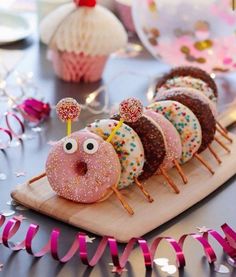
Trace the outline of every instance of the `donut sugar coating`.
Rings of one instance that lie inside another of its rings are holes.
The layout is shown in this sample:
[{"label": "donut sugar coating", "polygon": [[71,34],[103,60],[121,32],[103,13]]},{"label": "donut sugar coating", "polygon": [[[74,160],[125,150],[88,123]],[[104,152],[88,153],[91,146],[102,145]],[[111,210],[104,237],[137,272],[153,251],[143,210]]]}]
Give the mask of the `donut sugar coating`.
[{"label": "donut sugar coating", "polygon": [[[182,67],[178,67],[174,68],[169,72],[163,75],[163,77],[159,79],[159,80],[156,85],[156,89],[155,94],[159,92],[157,91],[162,87],[166,88],[170,88],[171,83],[171,87],[176,86],[183,86],[182,84],[178,85],[177,84],[180,80],[181,78],[176,81],[176,78],[180,77],[192,77],[192,79],[182,79],[181,83],[182,82],[186,84],[184,86],[193,86],[206,94],[210,100],[216,103],[218,96],[218,92],[217,87],[215,82],[208,73],[201,69],[197,67],[187,66],[180,66]],[[206,83],[205,84],[204,86],[202,82]],[[194,82],[191,80],[195,79]]]},{"label": "donut sugar coating", "polygon": [[[142,143],[144,151],[145,162],[143,168],[143,172],[139,175],[138,180],[145,180],[147,179],[156,173],[160,165],[162,164],[166,154],[166,148],[164,136],[161,130],[153,120],[142,115],[136,122],[126,122],[126,124],[130,126],[138,135]],[[116,120],[120,120],[120,116],[117,114],[111,117]]]},{"label": "donut sugar coating", "polygon": [[154,102],[148,106],[148,109],[154,110],[156,112],[166,117],[174,126],[177,130],[180,135],[182,146],[182,156],[180,160],[181,164],[188,162],[199,149],[202,143],[202,133],[200,124],[197,118],[191,110],[187,107],[180,103],[175,101],[168,100],[164,101]]},{"label": "donut sugar coating", "polygon": [[144,110],[144,115],[148,117],[153,119],[161,128],[163,132],[165,138],[166,144],[166,155],[163,162],[161,166],[162,166],[163,169],[168,170],[172,168],[174,164],[173,163],[174,159],[175,160],[179,161],[182,155],[182,146],[180,136],[176,129],[175,128],[170,121],[166,119],[163,115],[159,114],[152,110],[146,110],[145,112]]},{"label": "donut sugar coating", "polygon": [[[121,166],[121,174],[120,179],[118,185],[118,189],[122,189],[134,183],[134,178],[139,176],[143,170],[144,160],[144,151],[142,143],[139,137],[135,131],[127,125],[123,123],[122,125],[116,133],[111,142],[119,158]],[[101,120],[97,120],[93,123],[88,125],[87,129],[103,138],[105,140],[107,139],[112,131],[118,123],[118,121],[110,119],[105,119]]]},{"label": "donut sugar coating", "polygon": [[84,203],[92,203],[100,201],[104,199],[111,194],[111,190],[109,188],[118,184],[120,178],[121,170],[119,159],[112,145],[106,142],[100,137],[86,130],[80,130],[80,131],[73,133],[68,137],[64,138],[54,145],[50,152],[46,162],[46,174],[49,182],[53,190],[60,196],[75,202]]},{"label": "donut sugar coating", "polygon": [[171,100],[176,101],[181,103],[190,109],[196,116],[201,126],[202,132],[202,142],[200,147],[197,152],[200,153],[206,149],[210,145],[214,139],[216,130],[216,122],[215,117],[209,105],[208,98],[204,98],[201,94],[194,93],[194,89],[184,88],[172,88],[174,89],[167,90],[156,95],[156,100],[160,101],[163,100]]}]

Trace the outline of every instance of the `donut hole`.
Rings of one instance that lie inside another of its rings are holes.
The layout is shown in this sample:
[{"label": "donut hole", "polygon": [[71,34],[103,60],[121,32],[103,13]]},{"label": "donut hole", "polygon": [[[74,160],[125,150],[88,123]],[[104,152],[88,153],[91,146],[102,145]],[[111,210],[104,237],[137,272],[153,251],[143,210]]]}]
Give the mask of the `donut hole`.
[{"label": "donut hole", "polygon": [[87,163],[83,162],[78,162],[76,165],[76,173],[81,176],[87,175],[86,174],[88,170]]}]

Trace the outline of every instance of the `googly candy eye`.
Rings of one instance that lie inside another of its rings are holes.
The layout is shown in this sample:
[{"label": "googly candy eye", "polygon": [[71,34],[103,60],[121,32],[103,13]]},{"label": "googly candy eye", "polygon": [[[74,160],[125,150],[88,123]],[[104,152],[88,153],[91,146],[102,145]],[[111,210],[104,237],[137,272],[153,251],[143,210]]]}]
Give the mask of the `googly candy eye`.
[{"label": "googly candy eye", "polygon": [[63,146],[63,151],[64,149],[65,153],[70,154],[72,154],[76,152],[78,148],[78,145],[75,139],[69,138],[67,138],[64,143]]},{"label": "googly candy eye", "polygon": [[87,139],[83,144],[83,149],[85,153],[89,154],[93,154],[97,152],[99,147],[99,146],[98,142],[94,139]]}]

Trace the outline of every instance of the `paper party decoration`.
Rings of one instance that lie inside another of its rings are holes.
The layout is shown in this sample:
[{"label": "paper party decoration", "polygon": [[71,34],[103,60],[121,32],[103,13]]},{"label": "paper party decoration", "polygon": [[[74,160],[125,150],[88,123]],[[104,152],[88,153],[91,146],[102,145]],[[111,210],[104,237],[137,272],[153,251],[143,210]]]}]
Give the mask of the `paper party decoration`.
[{"label": "paper party decoration", "polygon": [[55,72],[60,78],[66,81],[80,82],[81,81],[89,82],[98,81],[101,77],[107,60],[110,54],[126,46],[127,40],[127,34],[119,20],[108,9],[96,4],[95,0],[76,0],[61,6],[55,10],[43,19],[40,26],[40,33],[41,39],[49,48],[49,57],[52,61]]}]

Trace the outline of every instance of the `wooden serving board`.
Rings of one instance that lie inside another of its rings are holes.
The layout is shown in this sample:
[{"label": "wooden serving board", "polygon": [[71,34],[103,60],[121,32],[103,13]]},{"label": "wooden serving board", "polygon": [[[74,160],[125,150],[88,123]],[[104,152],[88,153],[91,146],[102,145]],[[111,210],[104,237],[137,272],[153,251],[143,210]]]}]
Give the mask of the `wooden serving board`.
[{"label": "wooden serving board", "polygon": [[108,199],[101,203],[87,205],[74,203],[59,197],[52,191],[46,177],[30,185],[25,184],[16,188],[12,193],[12,197],[18,202],[34,210],[72,225],[89,231],[99,235],[109,235],[114,236],[119,242],[126,242],[132,237],[137,237],[142,236],[183,212],[207,196],[223,184],[236,173],[236,136],[230,135],[235,139],[233,144],[226,143],[231,150],[231,154],[228,154],[214,142],[213,147],[222,159],[222,164],[218,165],[214,158],[210,154],[207,150],[201,155],[209,162],[215,171],[213,176],[195,159],[186,164],[183,168],[189,180],[188,184],[184,185],[181,180],[175,169],[168,172],[178,185],[181,191],[178,195],[172,192],[171,190],[160,176],[155,176],[149,179],[145,184],[146,189],[150,192],[155,201],[149,204],[136,186],[126,189],[123,193],[131,206],[134,210],[135,214],[131,216],[124,210],[115,196],[113,195]]}]

